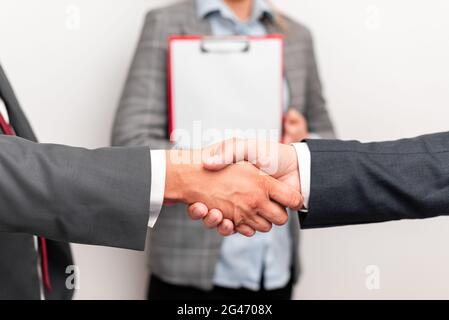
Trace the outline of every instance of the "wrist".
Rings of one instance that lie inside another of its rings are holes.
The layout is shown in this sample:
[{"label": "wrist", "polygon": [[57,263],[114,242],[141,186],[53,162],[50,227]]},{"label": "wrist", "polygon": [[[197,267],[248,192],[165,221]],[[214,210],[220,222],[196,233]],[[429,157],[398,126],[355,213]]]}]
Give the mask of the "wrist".
[{"label": "wrist", "polygon": [[197,153],[189,150],[171,150],[166,152],[166,173],[165,188],[164,201],[178,203],[185,203],[189,204],[193,201],[191,196],[192,190],[195,185],[193,181],[201,169],[201,160],[196,159]]}]

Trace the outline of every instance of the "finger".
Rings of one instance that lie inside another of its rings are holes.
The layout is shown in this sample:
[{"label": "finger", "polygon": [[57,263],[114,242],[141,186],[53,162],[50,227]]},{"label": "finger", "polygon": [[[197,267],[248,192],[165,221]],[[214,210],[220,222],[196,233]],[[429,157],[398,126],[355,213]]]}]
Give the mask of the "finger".
[{"label": "finger", "polygon": [[294,125],[286,125],[284,130],[284,134],[289,136],[291,140],[290,144],[291,143],[300,141],[306,138],[307,138],[308,134],[307,126],[301,123],[298,123]]},{"label": "finger", "polygon": [[232,221],[228,219],[223,219],[223,221],[219,224],[217,229],[220,235],[225,236],[229,236],[233,234],[234,232],[234,225]]},{"label": "finger", "polygon": [[286,132],[285,128],[284,130],[284,134],[282,138],[282,143],[284,144],[288,144],[292,143],[292,137],[290,133]]},{"label": "finger", "polygon": [[296,117],[288,117],[286,122],[285,125],[294,125],[296,126],[301,124],[301,119]]},{"label": "finger", "polygon": [[287,122],[297,122],[301,120],[301,115],[297,110],[293,109],[289,109],[286,119],[287,119]]},{"label": "finger", "polygon": [[307,131],[305,128],[301,128],[300,125],[297,124],[297,125],[290,127],[286,128],[285,131],[285,135],[289,137],[291,141],[290,143],[295,142],[297,142],[301,140],[307,136]]},{"label": "finger", "polygon": [[307,122],[304,117],[303,118],[300,114],[299,116],[295,116],[287,118],[287,120],[284,124],[284,130],[297,130],[306,129],[307,127]]},{"label": "finger", "polygon": [[188,213],[189,217],[193,220],[198,220],[202,219],[207,215],[209,210],[208,209],[206,205],[202,203],[194,203],[188,207]]},{"label": "finger", "polygon": [[272,230],[272,223],[263,217],[258,215],[254,215],[247,219],[245,219],[243,223],[254,229],[259,232],[266,233]]},{"label": "finger", "polygon": [[251,237],[255,235],[256,231],[252,228],[245,224],[242,224],[236,227],[236,231],[244,236],[249,237]]},{"label": "finger", "polygon": [[213,209],[209,211],[209,212],[205,217],[203,220],[203,222],[206,228],[212,229],[218,227],[218,225],[223,221],[223,217],[222,212],[216,209]]},{"label": "finger", "polygon": [[298,133],[301,129],[298,125],[299,124],[285,124],[284,129],[285,134],[287,134],[293,136]]},{"label": "finger", "polygon": [[303,205],[303,198],[299,191],[294,189],[288,185],[277,180],[271,177],[267,176],[268,177],[264,177],[268,180],[268,192],[271,199],[286,207],[290,208],[293,210],[300,210]]},{"label": "finger", "polygon": [[284,135],[282,142],[284,144],[289,144],[293,143],[293,137],[292,139],[291,135]]},{"label": "finger", "polygon": [[288,220],[288,215],[286,209],[277,203],[275,203],[271,201],[264,201],[259,210],[259,215],[274,224],[280,226],[286,224]]}]

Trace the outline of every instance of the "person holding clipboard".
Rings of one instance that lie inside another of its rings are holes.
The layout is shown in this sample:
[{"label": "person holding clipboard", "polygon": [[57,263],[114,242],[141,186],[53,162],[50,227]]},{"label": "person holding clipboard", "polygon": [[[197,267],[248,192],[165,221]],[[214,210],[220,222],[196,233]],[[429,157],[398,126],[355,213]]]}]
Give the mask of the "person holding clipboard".
[{"label": "person holding clipboard", "polygon": [[[112,140],[114,145],[145,145],[155,149],[167,149],[171,146],[168,135],[167,40],[171,35],[262,36],[269,34],[281,34],[285,35],[284,59],[285,67],[284,84],[284,108],[286,115],[283,141],[289,143],[302,140],[312,133],[324,138],[334,138],[334,133],[324,101],[315,58],[311,34],[305,27],[281,14],[266,0],[188,0],[168,7],[152,11],[148,14],[115,119]],[[299,276],[298,238],[297,215],[291,215],[291,221],[286,226],[273,229],[269,234],[259,234],[250,239],[237,235],[224,239],[185,218],[185,205],[164,206],[169,213],[161,215],[158,226],[151,235],[150,250],[150,266],[152,274],[150,282],[149,299],[291,299],[293,285]],[[257,106],[247,106],[256,110]]]}]

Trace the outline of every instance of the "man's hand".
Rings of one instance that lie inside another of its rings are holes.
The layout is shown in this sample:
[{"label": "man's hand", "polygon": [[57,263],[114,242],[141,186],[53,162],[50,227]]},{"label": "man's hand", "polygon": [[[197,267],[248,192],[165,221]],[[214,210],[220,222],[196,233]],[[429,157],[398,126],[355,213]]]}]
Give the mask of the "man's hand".
[{"label": "man's hand", "polygon": [[[251,163],[268,174],[296,190],[300,191],[300,179],[296,152],[293,146],[281,144],[272,141],[260,140],[253,140],[231,139],[205,149],[203,156],[204,168],[213,171],[221,170],[234,163],[245,160]],[[255,231],[251,226],[245,225],[236,226],[229,220],[225,217],[221,222],[222,215],[220,211],[215,209],[208,211],[208,208],[214,208],[201,203],[196,203],[189,207],[189,214],[192,219],[202,219],[207,222],[212,217],[217,221],[221,221],[217,226],[219,233],[225,236],[232,234],[234,230],[244,235],[249,236],[253,235]],[[302,201],[299,206],[290,208],[298,210],[302,205]]]},{"label": "man's hand", "polygon": [[288,217],[284,207],[299,207],[302,203],[302,197],[298,190],[267,175],[262,175],[259,170],[249,163],[237,161],[235,165],[216,167],[215,171],[205,169],[201,163],[202,153],[206,152],[210,155],[212,150],[207,149],[202,152],[183,151],[177,150],[167,152],[167,173],[165,191],[165,201],[180,202],[190,204],[199,202],[203,204],[191,206],[191,218],[198,217],[198,208],[213,208],[204,219],[205,224],[210,227],[222,223],[223,218],[227,219],[220,230],[232,224],[244,230],[267,232],[271,230],[272,224],[281,225],[286,224]]},{"label": "man's hand", "polygon": [[203,167],[208,170],[213,171],[219,171],[231,164],[243,161],[249,162],[267,174],[278,180],[287,184],[296,190],[300,191],[300,179],[298,165],[297,156],[294,146],[283,144],[268,140],[244,139],[239,139],[233,138],[211,146],[207,148],[203,151]]}]

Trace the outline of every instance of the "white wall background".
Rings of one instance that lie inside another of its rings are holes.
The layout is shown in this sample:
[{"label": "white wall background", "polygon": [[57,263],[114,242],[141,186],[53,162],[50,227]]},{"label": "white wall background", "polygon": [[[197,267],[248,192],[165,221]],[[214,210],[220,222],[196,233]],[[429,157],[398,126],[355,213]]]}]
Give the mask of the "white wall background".
[{"label": "white wall background", "polygon": [[[331,112],[341,138],[355,138],[367,141],[395,138],[446,130],[449,114],[449,3],[445,0],[339,0],[275,0],[281,9],[309,26],[314,33],[321,72]],[[108,146],[113,116],[145,13],[148,9],[172,2],[168,0],[0,0],[0,58],[41,141],[92,147]],[[363,299],[398,298],[449,298],[449,219],[439,218],[425,221],[410,221],[302,232],[303,275],[294,295],[299,299],[322,298],[359,298]],[[81,288],[75,296],[80,299],[126,299],[143,298],[146,287],[145,254],[124,250],[74,245],[75,260],[81,271]],[[380,276],[378,289],[367,286],[367,266],[374,266]]]}]

